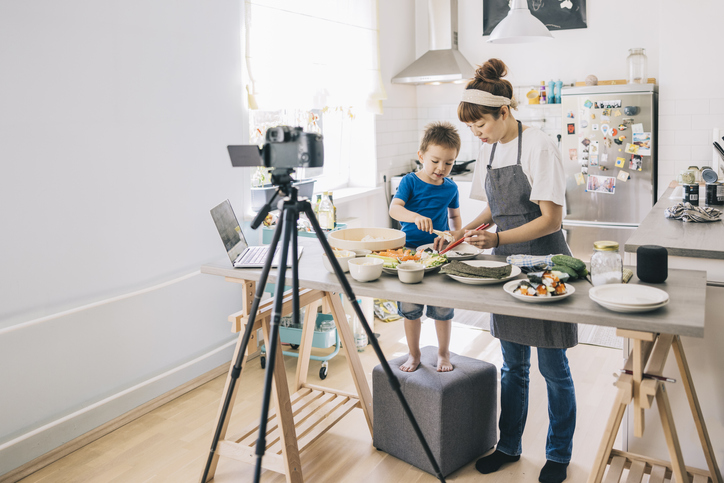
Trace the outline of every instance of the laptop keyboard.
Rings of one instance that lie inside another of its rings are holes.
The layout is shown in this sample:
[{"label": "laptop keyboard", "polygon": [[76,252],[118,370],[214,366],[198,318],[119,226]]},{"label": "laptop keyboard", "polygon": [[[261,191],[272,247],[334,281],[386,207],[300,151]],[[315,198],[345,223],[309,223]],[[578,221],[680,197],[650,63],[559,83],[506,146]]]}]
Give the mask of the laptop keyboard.
[{"label": "laptop keyboard", "polygon": [[264,246],[260,246],[256,247],[250,247],[244,255],[240,260],[240,262],[245,264],[249,264],[264,263],[265,259],[267,253],[268,247]]}]

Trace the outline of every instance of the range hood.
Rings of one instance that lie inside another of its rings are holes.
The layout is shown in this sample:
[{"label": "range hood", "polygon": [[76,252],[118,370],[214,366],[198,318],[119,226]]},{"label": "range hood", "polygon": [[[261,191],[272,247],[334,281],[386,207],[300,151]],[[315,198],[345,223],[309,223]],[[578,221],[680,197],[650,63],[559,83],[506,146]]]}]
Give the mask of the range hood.
[{"label": "range hood", "polygon": [[472,66],[458,50],[458,0],[428,0],[428,16],[429,50],[409,66],[394,77],[391,83],[404,84],[426,84],[437,83],[464,82],[474,76],[474,70]]}]

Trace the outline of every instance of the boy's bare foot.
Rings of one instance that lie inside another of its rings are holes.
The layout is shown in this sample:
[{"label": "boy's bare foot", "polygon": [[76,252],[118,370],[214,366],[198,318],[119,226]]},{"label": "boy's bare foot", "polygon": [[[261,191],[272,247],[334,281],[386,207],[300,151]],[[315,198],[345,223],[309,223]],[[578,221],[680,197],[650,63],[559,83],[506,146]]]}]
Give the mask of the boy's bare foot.
[{"label": "boy's bare foot", "polygon": [[400,370],[404,372],[411,372],[415,371],[418,366],[420,362],[420,356],[414,357],[411,353],[407,360],[404,364],[400,366]]},{"label": "boy's bare foot", "polygon": [[450,357],[449,352],[445,355],[438,354],[438,358],[437,371],[440,372],[448,372],[453,370],[453,366],[450,361]]}]

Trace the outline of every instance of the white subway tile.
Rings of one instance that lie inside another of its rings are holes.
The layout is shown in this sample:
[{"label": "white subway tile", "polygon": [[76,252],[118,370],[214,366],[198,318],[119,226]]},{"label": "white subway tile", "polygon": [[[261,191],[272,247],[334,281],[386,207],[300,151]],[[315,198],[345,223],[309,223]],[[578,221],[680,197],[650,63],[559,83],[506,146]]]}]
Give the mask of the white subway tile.
[{"label": "white subway tile", "polygon": [[705,114],[709,114],[709,100],[676,100],[676,115],[688,114],[695,115]]},{"label": "white subway tile", "polygon": [[675,144],[675,137],[677,131],[671,130],[663,130],[659,129],[659,136],[658,143],[659,147],[664,146],[670,146]]},{"label": "white subway tile", "polygon": [[692,120],[692,129],[702,129],[711,130],[714,128],[724,128],[724,114],[710,114],[708,115],[704,115],[694,116]]},{"label": "white subway tile", "polygon": [[687,145],[692,146],[705,144],[711,135],[708,131],[704,130],[679,130],[674,132],[675,145]]},{"label": "white subway tile", "polygon": [[710,113],[713,114],[724,114],[724,99],[719,98],[721,99],[714,99],[710,100]]},{"label": "white subway tile", "polygon": [[691,158],[691,151],[690,146],[667,146],[659,149],[658,159],[664,161],[675,160],[689,161]]},{"label": "white subway tile", "polygon": [[713,146],[705,145],[698,145],[694,146],[691,146],[691,159],[694,164],[700,165],[704,164],[708,164],[711,162]]},{"label": "white subway tile", "polygon": [[692,129],[692,115],[675,115],[673,116],[659,116],[659,130],[671,130],[688,129]]},{"label": "white subway tile", "polygon": [[659,115],[661,116],[668,115],[672,115],[676,114],[676,100],[660,100],[659,105]]},{"label": "white subway tile", "polygon": [[443,119],[444,115],[444,110],[442,107],[436,106],[434,107],[429,107],[428,110],[428,118],[435,120]]}]

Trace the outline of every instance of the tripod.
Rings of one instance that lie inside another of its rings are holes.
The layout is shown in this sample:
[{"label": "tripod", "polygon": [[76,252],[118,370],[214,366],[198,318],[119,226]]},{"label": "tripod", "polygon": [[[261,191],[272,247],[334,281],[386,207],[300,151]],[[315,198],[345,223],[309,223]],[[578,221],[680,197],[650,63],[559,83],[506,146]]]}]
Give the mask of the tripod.
[{"label": "tripod", "polygon": [[229,388],[219,414],[219,418],[202,478],[200,483],[206,483],[233,396],[235,385],[241,373],[244,355],[253,331],[254,323],[279,241],[283,239],[277,272],[273,311],[269,333],[268,361],[265,374],[261,417],[255,451],[256,459],[254,482],[260,482],[262,463],[266,447],[266,432],[279,329],[282,311],[287,260],[291,249],[293,324],[299,324],[299,289],[297,223],[300,213],[306,214],[343,290],[361,323],[390,383],[398,398],[439,480],[445,482],[444,477],[400,388],[400,384],[388,364],[372,330],[368,323],[346,278],[319,224],[308,200],[298,200],[297,188],[292,185],[291,168],[275,168],[272,174],[272,184],[278,187],[273,197],[256,216],[252,223],[252,228],[256,229],[266,217],[275,199],[280,193],[284,195],[282,210],[256,290],[247,324],[235,362],[230,372]]}]

